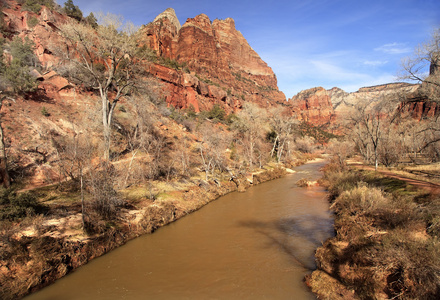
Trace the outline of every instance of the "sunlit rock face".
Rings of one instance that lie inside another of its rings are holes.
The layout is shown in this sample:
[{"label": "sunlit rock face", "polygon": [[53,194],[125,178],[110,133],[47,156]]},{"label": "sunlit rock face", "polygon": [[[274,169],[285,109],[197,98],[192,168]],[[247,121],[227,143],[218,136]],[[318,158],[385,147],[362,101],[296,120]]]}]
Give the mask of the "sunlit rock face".
[{"label": "sunlit rock face", "polygon": [[331,98],[328,91],[321,87],[317,87],[302,91],[290,99],[289,98],[289,103],[292,107],[294,112],[295,112],[300,116],[301,120],[309,123],[315,125],[319,126],[329,124],[333,120],[334,116],[334,110],[332,105]]},{"label": "sunlit rock face", "polygon": [[142,28],[142,42],[155,51],[158,56],[172,60],[179,65],[180,70],[163,72],[169,74],[162,77],[170,92],[167,101],[170,105],[181,108],[192,106],[199,110],[209,109],[215,104],[220,104],[228,111],[234,111],[241,108],[245,100],[257,103],[261,106],[266,107],[285,102],[285,95],[278,90],[276,77],[272,70],[249,45],[244,37],[235,27],[235,23],[233,19],[211,21],[207,15],[203,14],[190,18],[181,27],[173,9],[167,9],[165,12],[156,17],[154,21]]}]

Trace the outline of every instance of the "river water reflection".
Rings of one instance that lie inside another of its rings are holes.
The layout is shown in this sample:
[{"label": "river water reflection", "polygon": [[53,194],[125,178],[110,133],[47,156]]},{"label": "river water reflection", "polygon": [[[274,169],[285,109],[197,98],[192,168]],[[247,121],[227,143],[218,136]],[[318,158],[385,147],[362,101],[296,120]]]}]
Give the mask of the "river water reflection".
[{"label": "river water reflection", "polygon": [[253,187],[244,193],[231,193],[174,223],[159,229],[153,234],[140,237],[84,266],[52,285],[26,298],[30,300],[41,299],[49,300],[54,299],[315,299],[303,282],[303,276],[315,268],[314,252],[333,232],[333,220],[324,189],[319,187],[301,188],[294,184],[301,178],[317,179],[320,175],[319,168],[323,166],[324,162],[314,162],[296,168],[297,173]]}]

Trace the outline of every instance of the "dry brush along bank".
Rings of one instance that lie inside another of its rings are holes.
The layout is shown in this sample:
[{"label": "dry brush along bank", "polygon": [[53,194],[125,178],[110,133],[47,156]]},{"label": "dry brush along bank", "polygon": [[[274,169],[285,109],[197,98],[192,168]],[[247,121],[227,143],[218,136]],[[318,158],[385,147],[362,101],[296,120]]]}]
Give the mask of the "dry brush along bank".
[{"label": "dry brush along bank", "polygon": [[425,193],[398,179],[385,177],[373,172],[338,167],[330,164],[326,168],[322,183],[328,187],[330,193],[331,207],[335,213],[335,237],[328,240],[316,252],[317,269],[306,278],[306,282],[319,299],[440,299],[440,245],[438,239],[440,231],[440,196],[433,194]]},{"label": "dry brush along bank", "polygon": [[[91,260],[102,255],[134,238],[147,233],[151,233],[160,227],[168,224],[198,209],[221,196],[234,191],[243,191],[252,185],[246,176],[242,175],[231,180],[226,180],[221,182],[207,181],[199,181],[181,190],[177,190],[160,195],[154,202],[148,199],[136,202],[135,206],[122,209],[115,221],[107,223],[101,233],[92,235],[78,234],[82,232],[80,213],[60,216],[56,219],[47,220],[39,216],[18,227],[12,223],[2,223],[1,229],[0,252],[0,299],[17,299],[48,285]],[[269,167],[260,172],[253,174],[253,184],[257,184],[283,176],[286,172],[284,168],[278,166],[273,168]]]}]

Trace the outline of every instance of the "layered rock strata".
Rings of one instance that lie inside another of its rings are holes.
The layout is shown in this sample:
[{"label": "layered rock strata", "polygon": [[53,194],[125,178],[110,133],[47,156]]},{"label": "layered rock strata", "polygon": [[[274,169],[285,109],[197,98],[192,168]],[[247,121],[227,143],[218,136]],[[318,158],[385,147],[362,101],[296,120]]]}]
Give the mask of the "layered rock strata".
[{"label": "layered rock strata", "polygon": [[[264,107],[271,106],[286,100],[285,95],[278,90],[276,77],[272,70],[249,45],[241,33],[236,30],[234,20],[230,18],[223,20],[214,20],[213,23],[205,13],[189,19],[181,27],[173,9],[168,9],[152,22],[142,28],[142,42],[155,51],[157,55],[175,62],[181,67],[161,72],[169,75],[160,77],[166,84],[170,93],[167,99],[168,104],[181,108],[186,108],[192,105],[198,110],[208,109],[217,103],[223,105],[228,112],[240,109],[244,101],[254,102]],[[153,66],[154,71],[163,67]]]}]

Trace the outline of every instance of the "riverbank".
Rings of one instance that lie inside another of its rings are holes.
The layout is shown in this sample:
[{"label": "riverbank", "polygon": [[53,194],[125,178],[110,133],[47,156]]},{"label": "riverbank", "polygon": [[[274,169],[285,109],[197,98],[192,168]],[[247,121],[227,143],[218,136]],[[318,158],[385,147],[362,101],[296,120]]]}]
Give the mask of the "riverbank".
[{"label": "riverbank", "polygon": [[8,238],[1,241],[2,253],[0,271],[0,299],[16,299],[38,290],[73,271],[77,268],[140,235],[153,232],[160,227],[175,221],[194,211],[199,209],[208,203],[224,195],[234,191],[243,191],[253,185],[281,177],[286,174],[286,168],[276,165],[272,165],[256,173],[239,175],[229,180],[220,181],[216,180],[206,181],[200,180],[187,182],[182,189],[176,182],[174,189],[163,191],[155,196],[154,201],[147,197],[137,197],[133,196],[141,189],[146,194],[145,188],[132,188],[121,193],[130,199],[130,206],[121,209],[118,219],[111,224],[103,224],[108,228],[103,228],[101,233],[88,236],[82,230],[80,213],[65,213],[56,218],[47,218],[40,216],[28,221],[29,224],[21,224],[17,227],[12,224],[8,226],[2,225],[2,235]]},{"label": "riverbank", "polygon": [[333,165],[328,165],[321,183],[328,188],[332,209],[335,213],[335,237],[328,240],[316,252],[317,269],[305,280],[313,292],[321,299],[438,299],[440,295],[440,246],[439,242],[440,198],[436,195],[417,188],[401,180],[366,170],[343,168]]}]

